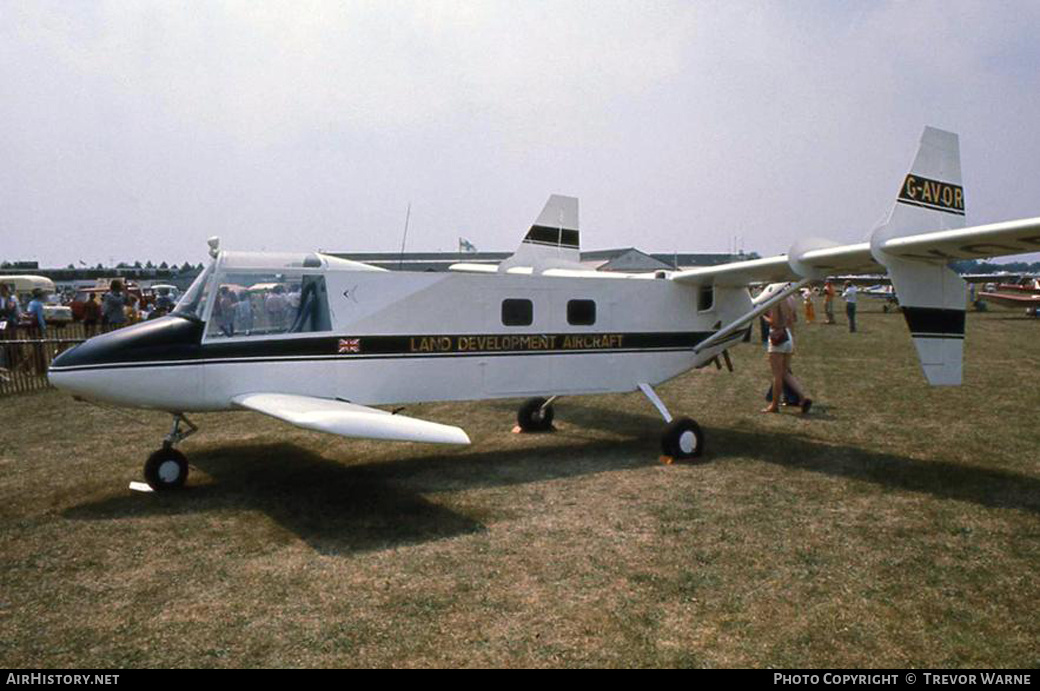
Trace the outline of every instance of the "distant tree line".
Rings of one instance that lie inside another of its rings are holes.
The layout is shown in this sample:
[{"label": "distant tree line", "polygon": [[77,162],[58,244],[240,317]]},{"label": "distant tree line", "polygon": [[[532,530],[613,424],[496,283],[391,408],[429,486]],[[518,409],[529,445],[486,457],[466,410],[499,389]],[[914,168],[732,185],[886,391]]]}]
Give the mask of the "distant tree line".
[{"label": "distant tree line", "polygon": [[[153,270],[174,273],[183,273],[198,272],[204,270],[204,264],[200,262],[197,266],[185,261],[182,265],[170,264],[164,261],[155,266],[151,260],[144,262],[136,261],[132,263],[120,262],[113,267],[106,267],[100,262],[92,268],[81,261],[78,266],[71,262],[64,268],[68,270],[105,270],[110,268],[121,269],[134,269],[144,271]],[[15,269],[20,270],[36,270],[40,268],[38,262],[18,262],[2,261],[0,265],[0,269],[9,270]]]},{"label": "distant tree line", "polygon": [[1040,261],[1031,263],[1019,261],[1018,262],[998,263],[976,260],[960,260],[952,263],[952,268],[959,273],[966,274],[1007,272],[1012,273],[1040,273]]}]

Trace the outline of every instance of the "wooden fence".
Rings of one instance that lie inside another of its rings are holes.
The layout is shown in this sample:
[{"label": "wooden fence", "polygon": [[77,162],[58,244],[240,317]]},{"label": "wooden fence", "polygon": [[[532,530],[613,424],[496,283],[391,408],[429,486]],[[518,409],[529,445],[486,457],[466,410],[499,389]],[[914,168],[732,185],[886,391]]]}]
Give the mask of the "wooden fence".
[{"label": "wooden fence", "polygon": [[59,326],[49,326],[46,338],[41,338],[38,331],[29,329],[7,330],[0,332],[0,397],[14,394],[50,388],[46,375],[47,368],[57,355],[95,334],[97,330],[88,334],[83,324],[76,322]]}]

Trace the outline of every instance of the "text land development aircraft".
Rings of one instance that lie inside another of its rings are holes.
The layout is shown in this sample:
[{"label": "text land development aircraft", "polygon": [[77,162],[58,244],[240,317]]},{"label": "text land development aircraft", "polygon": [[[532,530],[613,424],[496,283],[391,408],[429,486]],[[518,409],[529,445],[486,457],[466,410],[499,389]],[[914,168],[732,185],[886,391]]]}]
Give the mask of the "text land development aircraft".
[{"label": "text land development aircraft", "polygon": [[[933,385],[959,385],[965,327],[966,285],[947,265],[951,260],[1025,253],[1040,249],[1040,217],[965,228],[958,136],[928,127],[886,222],[860,244],[843,245],[821,240],[800,240],[784,255],[687,270],[634,274],[595,272],[579,265],[578,200],[553,194],[514,255],[498,266],[458,264],[448,272],[393,272],[321,254],[291,255],[219,251],[211,240],[213,259],[170,315],[94,337],[55,358],[49,374],[53,385],[83,398],[173,413],[173,428],[145,466],[145,479],[156,490],[183,485],[188,471],[186,457],[173,447],[197,429],[183,416],[186,412],[250,409],[302,427],[352,437],[454,444],[470,443],[463,429],[383,411],[372,406],[420,402],[534,396],[519,411],[520,426],[529,430],[550,426],[555,397],[641,390],[669,424],[661,439],[665,454],[677,459],[701,455],[705,435],[691,418],[674,419],[652,387],[709,362],[740,341],[758,316],[808,283],[836,273],[888,273],[895,287],[926,378]],[[784,283],[752,299],[748,286],[753,283]]]}]

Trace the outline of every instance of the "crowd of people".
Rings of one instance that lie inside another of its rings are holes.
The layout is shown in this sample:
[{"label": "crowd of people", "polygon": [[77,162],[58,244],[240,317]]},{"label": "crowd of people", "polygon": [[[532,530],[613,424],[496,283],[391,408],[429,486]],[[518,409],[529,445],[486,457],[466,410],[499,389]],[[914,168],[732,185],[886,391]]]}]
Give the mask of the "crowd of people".
[{"label": "crowd of people", "polygon": [[[154,300],[142,307],[142,300],[127,290],[122,281],[116,279],[110,283],[108,291],[98,297],[94,292],[89,293],[82,311],[83,334],[86,338],[127,325],[166,314],[173,309],[175,302],[168,289],[159,289]],[[5,284],[0,283],[0,341],[31,340],[44,340],[53,337],[53,325],[48,323],[45,311],[48,295],[41,288],[34,289],[24,306]],[[0,347],[0,369],[12,369],[24,360],[32,359],[33,366],[38,373],[45,372],[47,363],[42,348],[34,348],[31,358],[24,356],[21,349],[12,344]]]},{"label": "crowd of people", "polygon": [[127,289],[119,279],[110,282],[109,290],[100,296],[93,292],[88,293],[82,309],[82,320],[86,337],[90,338],[100,332],[106,332],[131,324],[164,315],[174,308],[175,302],[167,289],[159,289],[153,300],[145,301]]},{"label": "crowd of people", "polygon": [[[44,309],[45,295],[41,289],[34,289],[24,311],[16,296],[12,294],[6,284],[0,284],[0,341],[12,341],[20,338],[20,329],[30,332],[26,335],[31,338],[47,337],[47,324]],[[0,368],[11,369],[20,362],[20,349],[13,345],[3,345],[0,349]],[[46,367],[41,357],[34,354],[33,359],[37,372],[43,371]]]}]

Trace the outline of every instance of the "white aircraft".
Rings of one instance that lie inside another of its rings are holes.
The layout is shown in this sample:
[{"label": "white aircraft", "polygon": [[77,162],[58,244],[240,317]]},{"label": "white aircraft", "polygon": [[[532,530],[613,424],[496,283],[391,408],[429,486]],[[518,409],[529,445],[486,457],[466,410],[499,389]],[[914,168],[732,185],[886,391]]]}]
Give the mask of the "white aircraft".
[{"label": "white aircraft", "polygon": [[[959,385],[965,323],[966,285],[947,265],[950,260],[1023,253],[1040,249],[1040,217],[965,228],[958,139],[955,134],[926,127],[910,173],[903,180],[887,222],[873,231],[868,241],[848,246],[816,239],[797,242],[786,255],[674,272],[623,274],[589,271],[579,265],[578,200],[553,194],[514,255],[499,266],[458,264],[447,273],[393,272],[320,254],[294,255],[219,251],[211,239],[213,261],[191,286],[171,315],[98,336],[58,356],[50,370],[51,383],[78,396],[122,405],[168,411],[175,417],[172,430],[145,465],[145,479],[156,490],[183,485],[189,469],[185,457],[173,447],[197,429],[183,414],[194,411],[253,410],[305,428],[354,437],[454,444],[470,443],[463,429],[382,411],[371,406],[417,402],[533,396],[519,411],[519,425],[528,431],[550,427],[556,396],[641,390],[669,424],[662,438],[663,453],[676,459],[701,455],[704,433],[691,418],[674,419],[651,387],[707,363],[740,341],[757,317],[810,281],[835,273],[888,273],[895,284],[925,375],[932,385]],[[753,283],[786,283],[753,299],[747,287]]]}]

